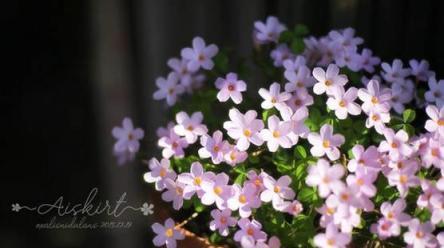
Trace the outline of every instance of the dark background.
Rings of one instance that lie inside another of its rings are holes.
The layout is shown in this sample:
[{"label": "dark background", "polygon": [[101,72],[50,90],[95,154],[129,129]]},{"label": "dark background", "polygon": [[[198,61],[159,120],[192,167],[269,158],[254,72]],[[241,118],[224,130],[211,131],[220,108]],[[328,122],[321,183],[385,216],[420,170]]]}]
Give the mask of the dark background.
[{"label": "dark background", "polygon": [[[85,231],[81,230],[35,230],[35,224],[49,221],[49,216],[39,216],[25,211],[17,213],[11,211],[11,204],[35,205],[53,202],[60,196],[74,203],[83,202],[92,187],[98,187],[100,200],[115,201],[123,192],[127,192],[129,204],[139,206],[145,201],[157,203],[158,195],[152,194],[150,187],[143,183],[141,177],[146,168],[140,162],[118,168],[111,154],[113,140],[109,132],[125,116],[132,117],[136,125],[146,128],[146,138],[143,149],[149,154],[159,156],[155,143],[155,127],[165,124],[164,105],[151,99],[155,78],[168,72],[166,59],[179,55],[181,47],[188,46],[194,36],[199,35],[209,42],[236,49],[240,55],[247,55],[251,49],[251,31],[255,20],[264,20],[267,15],[274,14],[290,27],[297,23],[305,23],[314,35],[323,35],[333,28],[354,27],[359,35],[365,39],[365,44],[384,60],[400,58],[406,62],[409,58],[427,59],[440,79],[444,71],[444,47],[442,42],[444,30],[444,1],[372,0],[329,0],[259,1],[237,0],[219,1],[197,0],[190,1],[154,0],[85,0],[55,1],[9,1],[1,6],[2,29],[1,42],[5,73],[0,84],[2,115],[1,184],[0,247],[151,247],[150,226],[152,219],[133,212],[123,216],[119,220],[134,222],[131,229]],[[96,216],[91,221],[107,220],[107,216]],[[156,205],[156,214],[166,212],[161,206]]]}]

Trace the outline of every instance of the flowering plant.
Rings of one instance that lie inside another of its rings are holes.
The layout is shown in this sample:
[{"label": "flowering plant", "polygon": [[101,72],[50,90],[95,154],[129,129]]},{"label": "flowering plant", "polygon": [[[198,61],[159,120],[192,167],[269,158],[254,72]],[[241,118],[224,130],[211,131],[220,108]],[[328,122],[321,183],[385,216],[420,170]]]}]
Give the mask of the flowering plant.
[{"label": "flowering plant", "polygon": [[[319,39],[309,35],[307,28],[301,24],[290,30],[274,17],[268,17],[265,22],[255,21],[253,34],[255,49],[251,59],[229,60],[230,51],[206,44],[200,36],[193,39],[192,47],[182,49],[180,58],[171,58],[167,64],[173,71],[165,78],[161,77],[156,80],[157,90],[152,97],[157,100],[166,100],[173,121],[157,131],[159,146],[162,150],[162,158],[149,160],[149,170],[144,176],[145,182],[154,183],[156,190],[162,191],[162,200],[172,203],[173,208],[198,216],[200,226],[189,223],[188,228],[214,243],[245,247],[345,247],[351,244],[372,247],[444,247],[444,234],[439,231],[444,225],[444,130],[444,80],[437,81],[426,60],[410,60],[407,67],[397,58],[392,63],[382,62],[367,48],[362,47],[363,39],[356,36],[353,29],[334,30]],[[141,129],[135,129],[130,119],[124,119],[122,128],[114,128],[113,135],[118,139],[114,150],[121,159],[132,159],[139,148],[139,141],[145,135]],[[176,247],[176,241],[185,238],[171,218],[163,225],[156,223],[151,227],[157,236],[153,240],[155,246]],[[263,87],[257,90],[247,82],[261,82]]]}]

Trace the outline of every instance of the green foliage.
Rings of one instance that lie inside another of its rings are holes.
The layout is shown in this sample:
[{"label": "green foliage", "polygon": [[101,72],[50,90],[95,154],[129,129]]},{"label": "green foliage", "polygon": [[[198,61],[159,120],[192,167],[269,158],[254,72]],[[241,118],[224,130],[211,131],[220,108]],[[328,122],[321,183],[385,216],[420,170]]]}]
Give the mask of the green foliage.
[{"label": "green foliage", "polygon": [[416,116],[416,112],[414,110],[410,109],[406,109],[403,113],[403,119],[404,123],[410,123],[414,121],[412,120],[414,120]]}]

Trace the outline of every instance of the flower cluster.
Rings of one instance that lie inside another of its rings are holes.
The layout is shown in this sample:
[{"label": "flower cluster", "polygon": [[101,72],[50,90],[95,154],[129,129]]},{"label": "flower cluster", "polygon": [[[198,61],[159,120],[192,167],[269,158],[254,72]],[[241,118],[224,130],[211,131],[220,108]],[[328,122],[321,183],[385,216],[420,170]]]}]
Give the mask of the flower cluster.
[{"label": "flower cluster", "polygon": [[[198,37],[193,40],[193,48],[182,49],[182,60],[171,59],[168,63],[173,70],[166,79],[160,78],[156,82],[159,89],[154,95],[154,99],[166,99],[168,105],[175,105],[177,96],[186,91],[191,94],[197,83],[212,80],[200,90],[214,92],[210,102],[197,102],[190,111],[175,111],[175,121],[157,130],[158,145],[162,150],[162,159],[151,158],[148,171],[144,176],[145,181],[155,184],[155,189],[162,192],[162,200],[171,203],[175,211],[192,206],[211,217],[207,229],[243,247],[287,247],[295,245],[325,247],[345,247],[351,243],[364,244],[388,242],[411,247],[444,247],[444,234],[435,229],[444,225],[444,80],[437,81],[426,60],[410,60],[407,68],[399,58],[390,63],[380,61],[370,49],[362,47],[363,39],[356,36],[352,28],[330,31],[326,37],[306,37],[307,32],[302,25],[290,31],[275,17],[268,17],[265,22],[255,21],[253,35],[258,55],[269,63],[258,63],[266,73],[268,87],[260,88],[256,99],[244,100],[247,89],[247,75],[226,70],[209,72],[204,80],[198,69],[211,70],[217,62],[211,59],[219,52],[215,45],[206,46],[204,41]],[[130,120],[124,119],[123,128],[115,128],[112,133],[118,140],[115,146],[115,152],[137,152],[143,132],[138,129],[134,130]],[[170,218],[165,225],[153,224],[153,230],[157,235],[153,242],[157,246],[176,247],[176,240],[184,237],[174,228],[174,222]],[[220,116],[213,111],[220,109],[221,103],[231,105],[225,115]]]}]

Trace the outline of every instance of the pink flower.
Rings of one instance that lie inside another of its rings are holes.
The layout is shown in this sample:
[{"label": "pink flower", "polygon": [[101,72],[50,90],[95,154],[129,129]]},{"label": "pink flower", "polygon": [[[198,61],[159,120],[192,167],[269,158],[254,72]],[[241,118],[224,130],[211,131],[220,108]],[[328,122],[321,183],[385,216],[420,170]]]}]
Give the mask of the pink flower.
[{"label": "pink flower", "polygon": [[295,200],[291,202],[287,202],[287,203],[283,211],[292,215],[295,216],[299,215],[303,210],[303,206],[302,205],[299,201]]},{"label": "pink flower", "polygon": [[374,68],[375,66],[380,64],[380,58],[372,55],[374,54],[372,52],[370,49],[364,48],[361,53],[361,58],[360,56],[361,62],[361,67],[366,71],[370,73],[372,73],[374,72]]},{"label": "pink flower", "polygon": [[261,193],[260,198],[263,202],[268,202],[272,201],[273,207],[277,210],[284,200],[292,200],[295,196],[294,191],[289,187],[291,183],[291,178],[286,175],[281,177],[276,181],[273,177],[269,176],[264,177],[263,181],[264,181],[265,190]]},{"label": "pink flower", "polygon": [[442,194],[438,193],[431,196],[430,201],[432,211],[432,215],[430,219],[433,225],[434,224],[435,225],[441,222],[442,221],[444,221],[444,197]]},{"label": "pink flower", "polygon": [[337,160],[340,156],[340,152],[337,147],[341,146],[345,141],[344,137],[342,135],[338,134],[333,135],[333,127],[327,124],[324,124],[320,130],[320,134],[314,133],[309,133],[308,138],[309,143],[314,146],[310,150],[311,154],[316,157],[321,157],[326,154],[329,159],[333,161],[333,160]]},{"label": "pink flower", "polygon": [[199,162],[193,162],[190,169],[190,173],[183,173],[178,175],[177,182],[181,183],[185,185],[184,190],[184,198],[188,199],[192,197],[195,192],[200,199],[204,193],[202,189],[202,182],[205,181],[211,182],[215,178],[215,174],[212,172],[205,172],[202,166]]},{"label": "pink flower", "polygon": [[291,130],[291,122],[284,122],[280,121],[276,115],[273,115],[268,118],[268,129],[261,129],[260,135],[263,140],[267,142],[267,146],[270,152],[276,152],[280,145],[282,148],[290,148],[292,145],[291,139],[287,136]]},{"label": "pink flower", "polygon": [[390,159],[395,161],[400,159],[402,157],[407,157],[412,156],[413,150],[407,143],[409,139],[408,134],[404,130],[400,130],[395,134],[392,129],[386,128],[383,133],[386,140],[381,142],[378,148],[378,152],[388,152]]},{"label": "pink flower", "polygon": [[[295,57],[297,58],[292,59],[288,59],[283,62],[283,67],[284,65],[285,70],[284,74],[287,79],[287,73],[294,72],[297,74],[299,74],[299,70],[304,68],[304,69],[308,70],[308,68],[306,65],[306,60],[304,56],[299,55]],[[309,74],[310,74],[309,70],[308,73]]]},{"label": "pink flower", "polygon": [[184,148],[188,147],[188,143],[185,138],[182,138],[175,133],[173,129],[171,129],[170,132],[169,136],[165,136],[159,139],[158,143],[159,147],[163,148],[162,152],[162,156],[167,159],[173,156],[180,158],[184,156]]},{"label": "pink flower", "polygon": [[313,98],[306,90],[299,90],[294,92],[293,91],[292,97],[288,100],[284,103],[286,103],[288,107],[290,107],[293,112],[297,111],[299,109],[303,108],[307,109],[307,106],[309,106],[313,104],[314,103]]},{"label": "pink flower", "polygon": [[439,192],[439,191],[434,184],[430,181],[426,179],[422,179],[424,180],[421,180],[421,184],[422,194],[420,195],[419,196],[417,200],[417,205],[421,208],[425,208],[432,209],[432,206],[430,202],[432,195],[440,193]]},{"label": "pink flower", "polygon": [[380,218],[377,223],[372,224],[370,228],[371,232],[378,235],[379,238],[383,240],[390,237],[395,236],[399,236],[401,230],[400,229],[400,225],[398,225],[391,221],[386,219],[387,218]]},{"label": "pink flower", "polygon": [[390,221],[395,225],[400,226],[398,225],[407,226],[411,218],[409,215],[404,213],[404,211],[407,205],[404,199],[400,198],[401,199],[397,199],[392,205],[390,202],[383,202],[380,207],[381,213],[384,217],[386,219]]},{"label": "pink flower", "polygon": [[422,162],[424,167],[428,168],[432,165],[433,165],[437,168],[444,169],[444,144],[443,139],[430,137],[428,141],[423,149],[420,153]]},{"label": "pink flower", "polygon": [[436,237],[438,241],[440,246],[443,247],[444,245],[444,232],[440,232]]},{"label": "pink flower", "polygon": [[283,65],[283,61],[294,58],[294,55],[285,43],[284,43],[277,45],[277,47],[273,50],[271,51],[270,56],[273,60],[273,65],[276,67],[282,67]]},{"label": "pink flower", "polygon": [[346,181],[348,186],[351,187],[356,188],[359,193],[364,195],[367,197],[372,197],[376,195],[377,188],[376,190],[376,188],[373,184],[376,179],[377,175],[375,172],[369,172],[371,171],[366,172],[362,169],[358,169],[355,174],[356,175],[351,174],[347,177]]},{"label": "pink flower", "polygon": [[225,153],[224,158],[226,163],[232,166],[242,163],[248,158],[248,153],[244,151],[241,151],[233,145],[229,145],[229,150]]},{"label": "pink flower", "polygon": [[159,100],[166,99],[168,105],[171,106],[175,104],[177,100],[177,96],[183,94],[185,89],[183,85],[179,84],[179,79],[178,75],[174,72],[171,72],[166,79],[162,77],[157,78],[156,80],[156,84],[159,89],[155,92],[154,91],[153,97],[155,100]]},{"label": "pink flower", "polygon": [[383,72],[381,72],[382,77],[388,82],[392,83],[397,82],[403,82],[406,77],[410,75],[410,69],[408,68],[403,68],[403,64],[401,60],[397,59],[395,59],[392,64],[392,66],[384,61],[381,65]]},{"label": "pink flower", "polygon": [[429,77],[434,76],[435,73],[429,70],[429,65],[428,61],[424,60],[419,61],[414,59],[413,59],[409,61],[409,64],[411,68],[411,75],[415,76],[417,80],[426,82],[429,78]]},{"label": "pink flower", "polygon": [[175,225],[174,221],[170,218],[168,218],[165,222],[164,226],[158,223],[154,223],[151,227],[152,228],[153,232],[157,234],[156,236],[153,240],[154,245],[158,247],[163,246],[161,245],[166,245],[167,248],[176,248],[177,246],[176,240],[182,240],[185,238],[183,234],[175,227]]},{"label": "pink flower", "polygon": [[422,223],[417,219],[413,219],[409,224],[409,228],[407,232],[405,232],[403,236],[405,242],[413,247],[425,247],[429,248],[436,247],[437,243],[436,238],[433,236],[432,231],[434,230],[434,226],[429,222]]},{"label": "pink flower", "polygon": [[317,67],[313,69],[313,74],[314,78],[318,81],[314,86],[313,90],[315,94],[319,95],[324,93],[325,91],[328,95],[332,94],[332,89],[338,86],[344,86],[348,81],[347,77],[343,74],[339,74],[339,68],[334,64],[330,64],[328,67],[326,73],[322,68],[318,67]]},{"label": "pink flower", "polygon": [[330,109],[335,110],[335,115],[340,119],[346,119],[349,114],[354,115],[358,115],[361,113],[361,109],[359,105],[354,102],[357,97],[357,89],[353,87],[349,88],[345,93],[343,86],[338,86],[340,87],[335,87],[332,91],[332,96],[327,99],[327,105]]},{"label": "pink flower", "polygon": [[223,125],[227,132],[229,136],[237,141],[236,146],[240,151],[244,151],[249,148],[250,142],[258,146],[262,144],[263,140],[260,138],[259,133],[264,127],[262,120],[256,119],[257,115],[257,112],[253,110],[249,110],[244,115],[235,108],[234,108],[229,111],[229,116],[231,121],[226,121]]},{"label": "pink flower", "polygon": [[350,172],[355,172],[360,168],[365,171],[369,171],[376,172],[380,170],[380,165],[378,161],[380,155],[375,146],[371,146],[366,149],[361,145],[355,145],[352,149],[353,159],[351,159],[348,163],[347,167]]},{"label": "pink flower", "polygon": [[193,72],[197,71],[200,67],[207,70],[211,70],[215,64],[212,59],[218,52],[218,47],[213,44],[206,46],[205,41],[200,37],[195,37],[192,42],[192,48],[185,48],[181,50],[181,55],[184,59],[189,60],[187,66],[189,70]]},{"label": "pink flower", "polygon": [[161,197],[164,201],[169,202],[173,202],[173,207],[175,210],[179,210],[183,205],[184,193],[184,189],[185,185],[179,182],[175,182],[172,180],[167,178],[166,180],[165,178],[165,183],[167,191],[163,192]]},{"label": "pink flower", "polygon": [[114,127],[112,131],[112,135],[117,139],[117,141],[114,146],[114,151],[117,153],[129,152],[130,153],[136,153],[139,149],[140,145],[139,141],[144,137],[144,131],[140,128],[134,128],[133,124],[131,119],[126,117],[122,122],[122,127]]},{"label": "pink flower", "polygon": [[389,185],[394,186],[396,186],[399,192],[401,197],[405,197],[407,195],[409,187],[414,187],[418,185],[419,185],[420,181],[419,180],[415,175],[417,168],[413,166],[406,166],[401,169],[397,170],[398,169],[393,169],[387,176],[389,184]]},{"label": "pink flower", "polygon": [[250,220],[246,218],[243,218],[238,221],[238,226],[241,228],[235,233],[234,238],[235,241],[239,242],[243,239],[241,238],[247,237],[251,238],[255,241],[266,241],[267,236],[266,233],[261,230],[262,226],[258,221],[254,220],[254,219],[250,221]]},{"label": "pink flower", "polygon": [[211,137],[207,135],[201,137],[201,144],[203,147],[199,149],[198,153],[201,158],[210,158],[211,156],[212,161],[214,164],[218,164],[224,161],[224,155],[228,152],[229,148],[229,144],[227,141],[223,140],[223,133],[219,130],[214,132],[212,137]]},{"label": "pink flower", "polygon": [[252,212],[252,208],[259,208],[261,204],[260,200],[256,193],[256,187],[251,184],[245,184],[243,188],[237,184],[233,184],[233,189],[234,195],[227,201],[228,207],[232,210],[239,210],[239,214],[241,218],[246,218],[250,216]]},{"label": "pink flower", "polygon": [[270,109],[274,107],[276,107],[276,109],[281,110],[286,107],[285,101],[289,100],[291,98],[291,94],[287,92],[280,92],[280,86],[279,84],[275,82],[270,86],[270,90],[267,90],[263,88],[259,89],[259,95],[265,100],[261,103],[261,107],[264,109]]},{"label": "pink flower", "polygon": [[149,161],[149,167],[151,171],[144,174],[144,180],[149,183],[155,183],[155,187],[158,191],[162,190],[166,188],[165,181],[167,179],[175,180],[176,178],[176,174],[170,167],[170,161],[166,159],[162,159],[160,163],[157,159],[153,158]]},{"label": "pink flower", "polygon": [[358,96],[361,101],[363,101],[362,110],[367,113],[373,112],[377,113],[384,112],[388,112],[390,109],[390,105],[391,93],[390,89],[386,88],[381,90],[379,81],[372,79],[367,83],[367,89],[358,89]]},{"label": "pink flower", "polygon": [[345,248],[351,241],[351,236],[348,234],[343,233],[339,232],[338,231],[335,225],[331,224],[326,227],[326,232],[324,233],[317,234],[314,238],[314,242],[315,246],[320,247],[341,248]]},{"label": "pink flower", "polygon": [[213,219],[210,223],[210,228],[213,232],[217,229],[220,235],[224,236],[228,236],[229,232],[229,227],[235,227],[237,223],[237,219],[231,216],[231,210],[227,209],[221,211],[216,209],[215,209],[211,211],[211,215]]},{"label": "pink flower", "polygon": [[444,106],[439,110],[436,106],[430,105],[426,107],[426,112],[430,119],[426,121],[425,128],[428,131],[433,133],[434,132],[439,133],[440,137],[444,137]]},{"label": "pink flower", "polygon": [[254,25],[256,33],[256,39],[260,42],[264,44],[271,42],[273,42],[277,43],[279,36],[282,31],[286,30],[286,27],[282,24],[281,24],[277,18],[273,16],[269,16],[266,21],[265,23],[258,21],[255,22]]},{"label": "pink flower", "polygon": [[156,133],[156,134],[159,139],[166,136],[169,136],[171,128],[172,129],[173,129],[175,124],[171,121],[169,122],[168,122],[166,127],[161,127],[157,128]]},{"label": "pink flower", "polygon": [[264,172],[262,172],[258,174],[254,170],[250,170],[247,174],[247,178],[248,180],[243,184],[251,184],[255,186],[256,188],[256,194],[260,194],[265,188],[263,183],[263,179],[268,176],[268,174]]},{"label": "pink flower", "polygon": [[310,186],[318,186],[319,195],[324,198],[328,196],[332,192],[334,188],[345,187],[341,179],[345,172],[343,167],[339,164],[334,164],[336,165],[331,166],[327,160],[323,159],[319,159],[316,165],[311,165],[308,169],[308,175],[306,178],[306,184]]},{"label": "pink flower", "polygon": [[360,37],[356,37],[355,34],[355,30],[349,27],[339,31],[334,30],[330,31],[328,35],[332,42],[337,44],[341,46],[342,47],[354,47],[363,43],[363,39]]},{"label": "pink flower", "polygon": [[307,66],[303,66],[298,69],[296,73],[296,71],[285,71],[285,78],[290,81],[289,82],[285,84],[285,91],[289,92],[293,92],[306,91],[306,88],[308,88],[314,85],[314,78],[311,76],[310,71]]},{"label": "pink flower", "polygon": [[167,65],[179,76],[180,80],[180,84],[187,88],[191,86],[193,80],[192,78],[192,74],[188,69],[187,67],[188,61],[184,59],[180,60],[176,58],[172,58],[167,61]]},{"label": "pink flower", "polygon": [[195,112],[190,116],[185,112],[182,111],[176,114],[176,120],[177,124],[174,128],[174,130],[179,136],[184,136],[188,144],[192,144],[196,142],[198,136],[202,136],[208,132],[206,125],[202,124],[203,116],[201,112]]},{"label": "pink flower", "polygon": [[368,113],[368,117],[366,120],[366,127],[369,128],[374,127],[376,131],[380,134],[383,134],[385,129],[386,129],[385,123],[389,123],[391,118],[389,113],[387,112],[380,112],[372,111]]},{"label": "pink flower", "polygon": [[226,102],[230,97],[236,105],[242,102],[242,96],[241,92],[242,92],[246,91],[247,87],[245,82],[241,80],[238,80],[237,75],[238,74],[232,73],[228,73],[225,79],[223,78],[217,78],[216,82],[215,83],[216,87],[220,90],[217,95],[218,100],[221,102]]},{"label": "pink flower", "polygon": [[293,145],[297,144],[298,142],[299,137],[303,137],[306,138],[310,131],[304,122],[308,116],[308,109],[306,108],[299,108],[301,109],[297,109],[294,113],[290,110],[288,109],[284,111],[281,111],[281,115],[284,121],[290,123],[290,132],[288,135]]},{"label": "pink flower", "polygon": [[201,198],[202,203],[205,205],[212,205],[214,202],[220,210],[227,209],[227,201],[233,194],[232,188],[228,184],[229,179],[228,175],[224,173],[221,173],[216,175],[214,179],[210,181],[202,181],[202,188],[204,192]]},{"label": "pink flower", "polygon": [[437,82],[435,78],[436,77],[430,77],[428,83],[429,87],[429,91],[426,92],[424,96],[426,101],[431,103],[435,103],[437,107],[441,108],[444,107],[444,80],[440,80]]},{"label": "pink flower", "polygon": [[[326,201],[332,206],[336,207],[336,212],[334,216],[334,220],[335,224],[343,224],[342,219],[349,217],[355,208],[362,207],[360,203],[360,199],[358,197],[358,189],[348,186],[345,187],[336,187],[332,188],[333,194],[329,195]],[[348,233],[351,232],[353,226],[359,225],[359,221],[353,223],[349,223],[352,225],[347,225],[344,231]],[[370,206],[371,210],[374,206]]]}]

